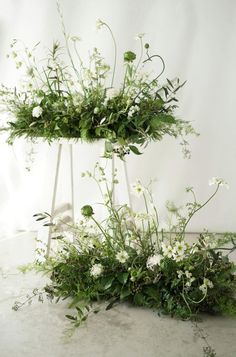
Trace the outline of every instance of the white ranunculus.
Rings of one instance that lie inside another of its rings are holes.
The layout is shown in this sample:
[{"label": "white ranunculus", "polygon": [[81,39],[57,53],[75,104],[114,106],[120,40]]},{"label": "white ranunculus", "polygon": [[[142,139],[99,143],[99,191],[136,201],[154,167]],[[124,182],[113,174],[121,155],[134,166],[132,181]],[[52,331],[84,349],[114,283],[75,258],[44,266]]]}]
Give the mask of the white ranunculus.
[{"label": "white ranunculus", "polygon": [[33,108],[32,112],[32,116],[38,118],[40,117],[43,111],[43,109],[39,106],[37,106]]}]

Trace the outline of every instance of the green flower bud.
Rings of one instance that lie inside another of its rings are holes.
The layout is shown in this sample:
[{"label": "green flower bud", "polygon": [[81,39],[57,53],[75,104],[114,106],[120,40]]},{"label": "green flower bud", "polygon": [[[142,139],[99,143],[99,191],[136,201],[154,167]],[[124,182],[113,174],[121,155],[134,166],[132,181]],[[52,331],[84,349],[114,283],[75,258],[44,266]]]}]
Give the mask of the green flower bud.
[{"label": "green flower bud", "polygon": [[124,61],[127,62],[133,62],[136,58],[136,54],[131,51],[128,51],[124,53]]},{"label": "green flower bud", "polygon": [[81,212],[84,217],[90,217],[94,214],[93,209],[90,205],[86,205],[81,208]]},{"label": "green flower bud", "polygon": [[149,44],[147,43],[146,42],[144,46],[146,50],[147,49],[149,48]]}]

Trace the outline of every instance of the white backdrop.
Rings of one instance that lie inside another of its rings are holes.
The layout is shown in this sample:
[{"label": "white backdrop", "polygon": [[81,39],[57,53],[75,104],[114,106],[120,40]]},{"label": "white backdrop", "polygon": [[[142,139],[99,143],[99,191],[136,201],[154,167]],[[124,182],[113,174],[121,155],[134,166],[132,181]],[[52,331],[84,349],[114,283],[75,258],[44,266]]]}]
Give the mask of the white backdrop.
[{"label": "white backdrop", "polygon": [[[213,176],[223,177],[230,184],[230,190],[221,190],[217,198],[192,221],[189,231],[199,231],[205,227],[213,231],[236,231],[235,201],[236,195],[235,85],[236,81],[235,61],[236,57],[236,0],[85,0],[62,0],[62,6],[68,32],[72,35],[79,35],[83,40],[81,47],[82,54],[86,54],[89,48],[100,47],[108,61],[112,61],[112,44],[107,33],[97,31],[95,25],[98,17],[111,25],[118,43],[120,61],[125,50],[138,50],[138,44],[133,40],[136,34],[144,32],[153,52],[157,52],[164,57],[166,64],[166,71],[162,79],[178,77],[188,81],[179,96],[180,104],[178,115],[184,119],[192,121],[195,128],[201,133],[201,137],[190,139],[192,150],[192,160],[182,159],[181,151],[174,139],[167,138],[160,143],[152,143],[141,157],[128,157],[128,164],[131,181],[139,177],[144,183],[148,183],[150,177],[159,179],[154,186],[154,196],[159,207],[163,207],[167,200],[172,200],[181,205],[186,199],[185,186],[194,186],[200,200],[204,200],[213,190],[208,185],[208,180]],[[30,148],[21,140],[12,147],[7,146],[1,136],[0,154],[0,233],[6,235],[16,229],[33,229],[32,214],[38,211],[49,209],[56,154],[55,145],[50,148],[46,144],[36,145],[37,154],[31,172],[25,170],[25,150]],[[0,81],[6,84],[15,84],[17,76],[13,63],[5,58],[12,38],[21,39],[30,46],[41,40],[42,48],[50,46],[53,40],[62,39],[59,18],[56,11],[55,0],[0,0]],[[99,156],[101,149],[98,143],[90,149],[85,145],[76,147],[77,163],[76,169],[84,170],[92,167]],[[95,191],[89,184],[82,183],[76,171],[76,180],[81,188],[76,191],[77,201],[89,203],[98,200]],[[67,178],[68,167],[66,152],[63,161],[63,176],[59,186],[63,194],[62,201],[69,195]],[[118,83],[122,68],[116,77]],[[160,213],[165,217],[163,209]]]}]

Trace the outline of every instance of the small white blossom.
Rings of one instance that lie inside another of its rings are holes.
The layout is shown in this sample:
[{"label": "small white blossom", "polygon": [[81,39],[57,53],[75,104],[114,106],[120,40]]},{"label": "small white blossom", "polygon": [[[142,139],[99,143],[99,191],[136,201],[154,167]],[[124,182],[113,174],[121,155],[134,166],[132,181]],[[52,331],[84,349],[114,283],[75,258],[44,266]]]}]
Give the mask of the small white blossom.
[{"label": "small white blossom", "polygon": [[37,118],[40,117],[43,111],[43,109],[39,106],[37,106],[33,108],[32,112],[32,116]]},{"label": "small white blossom", "polygon": [[203,292],[204,295],[206,293],[208,288],[212,289],[214,286],[214,285],[211,280],[210,280],[206,278],[203,279],[203,283],[200,287],[199,285],[199,289]]},{"label": "small white blossom", "polygon": [[177,273],[179,280],[184,274],[184,272],[180,270],[178,270]]},{"label": "small white blossom", "polygon": [[116,254],[116,258],[120,263],[124,263],[128,260],[129,256],[128,253],[124,250],[119,252]]},{"label": "small white blossom", "polygon": [[166,246],[163,242],[162,245],[163,255],[169,258],[171,258],[173,254],[173,249],[171,245]]},{"label": "small white blossom", "polygon": [[68,39],[74,42],[81,41],[81,38],[78,36],[69,36]]},{"label": "small white blossom", "polygon": [[209,288],[213,288],[214,286],[212,282],[213,281],[208,280],[210,279],[204,278],[204,283],[203,281],[204,285],[205,285],[209,287]]},{"label": "small white blossom", "polygon": [[142,196],[145,191],[145,189],[141,184],[139,181],[137,181],[131,185],[132,191],[132,193],[138,197]]},{"label": "small white blossom", "polygon": [[203,284],[199,286],[199,290],[201,290],[204,295],[207,291],[207,286]]},{"label": "small white blossom", "polygon": [[153,270],[154,270],[154,269],[158,264],[159,266],[162,258],[163,258],[160,254],[156,254],[152,256],[150,256],[147,260],[147,261],[146,265],[148,269]]},{"label": "small white blossom", "polygon": [[98,114],[99,110],[98,106],[97,108],[96,106],[94,109],[94,114]]},{"label": "small white blossom", "polygon": [[141,108],[137,105],[133,105],[135,106],[131,106],[128,112],[128,116],[129,118],[133,116],[133,114],[139,111],[140,109]]},{"label": "small white blossom", "polygon": [[90,275],[96,278],[100,276],[102,273],[104,269],[102,265],[103,264],[94,264],[90,270]]},{"label": "small white blossom", "polygon": [[187,270],[185,272],[185,277],[186,275],[187,279],[190,279],[192,277],[192,273]]},{"label": "small white blossom", "polygon": [[176,243],[173,249],[174,254],[179,255],[183,255],[184,253],[187,248],[187,247],[184,241],[180,241],[176,242]]},{"label": "small white blossom", "polygon": [[146,33],[140,33],[136,35],[134,39],[137,40],[139,40],[143,38],[145,34]]},{"label": "small white blossom", "polygon": [[227,188],[228,190],[229,188],[229,186],[227,182],[222,178],[213,177],[213,178],[209,180],[209,186],[216,185],[223,186]]}]

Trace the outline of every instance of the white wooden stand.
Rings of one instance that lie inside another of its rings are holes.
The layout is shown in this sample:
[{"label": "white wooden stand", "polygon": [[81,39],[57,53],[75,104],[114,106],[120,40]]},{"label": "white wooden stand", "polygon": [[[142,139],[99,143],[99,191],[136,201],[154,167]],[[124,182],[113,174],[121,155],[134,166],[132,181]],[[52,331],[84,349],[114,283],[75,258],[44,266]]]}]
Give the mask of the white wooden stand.
[{"label": "white wooden stand", "polygon": [[[71,214],[72,222],[75,223],[75,208],[74,185],[74,165],[73,150],[73,146],[77,144],[74,140],[71,144],[71,140],[65,140],[63,139],[58,142],[57,159],[55,173],[51,205],[51,223],[52,223],[55,215],[56,203],[57,194],[58,188],[58,183],[60,171],[61,160],[61,156],[63,148],[63,144],[69,144],[70,166],[70,174],[71,196]],[[127,165],[125,161],[121,161],[123,162],[123,167],[128,198],[128,202],[131,209],[132,209],[132,204],[130,192],[130,186],[128,174]],[[112,200],[115,204],[115,186],[113,180],[115,173],[115,156],[113,153],[112,158],[112,174],[111,172],[112,178]],[[46,255],[48,257],[50,254],[52,235],[52,226],[49,226]]]}]

